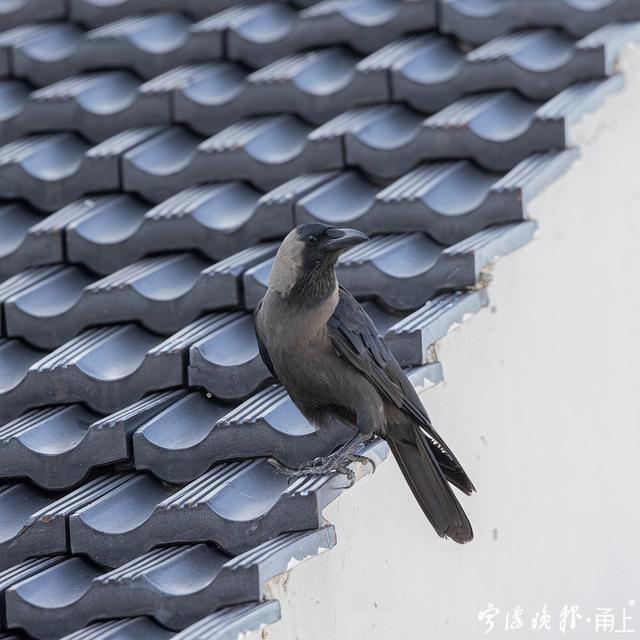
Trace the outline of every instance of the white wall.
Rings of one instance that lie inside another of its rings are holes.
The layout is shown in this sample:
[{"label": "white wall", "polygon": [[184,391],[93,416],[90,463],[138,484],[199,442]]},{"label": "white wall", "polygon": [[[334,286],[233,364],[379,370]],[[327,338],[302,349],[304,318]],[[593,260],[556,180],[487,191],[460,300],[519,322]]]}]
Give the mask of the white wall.
[{"label": "white wall", "polygon": [[[433,421],[471,474],[479,493],[462,501],[475,527],[476,541],[464,547],[437,538],[413,500],[393,460],[386,463],[329,507],[325,515],[338,528],[337,548],[296,568],[289,576],[274,581],[270,593],[282,601],[283,620],[262,634],[271,640],[432,639],[444,640],[482,638],[484,629],[476,617],[490,601],[502,610],[524,607],[526,623],[544,603],[553,617],[553,630],[538,633],[497,630],[483,637],[559,637],[558,614],[563,604],[579,604],[586,619],[599,607],[613,607],[620,627],[622,606],[635,597],[638,601],[628,627],[640,630],[640,285],[640,54],[625,56],[626,88],[581,123],[574,138],[581,143],[582,155],[567,174],[537,198],[531,211],[540,224],[540,238],[495,266],[490,292],[491,306],[442,341],[438,350],[447,382],[423,395]],[[588,639],[594,619],[566,636]]]}]

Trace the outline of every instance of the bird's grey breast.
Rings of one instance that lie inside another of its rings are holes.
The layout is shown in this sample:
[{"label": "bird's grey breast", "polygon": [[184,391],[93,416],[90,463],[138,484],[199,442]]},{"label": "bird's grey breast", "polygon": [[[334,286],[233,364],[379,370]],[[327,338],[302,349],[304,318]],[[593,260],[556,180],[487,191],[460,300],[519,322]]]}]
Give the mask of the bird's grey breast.
[{"label": "bird's grey breast", "polygon": [[333,391],[333,379],[342,367],[332,347],[326,323],[335,308],[337,301],[327,300],[323,308],[306,308],[292,307],[278,294],[270,290],[264,298],[257,319],[257,329],[271,360],[275,373],[292,396],[300,396],[303,391],[319,400],[324,399],[331,387]]}]

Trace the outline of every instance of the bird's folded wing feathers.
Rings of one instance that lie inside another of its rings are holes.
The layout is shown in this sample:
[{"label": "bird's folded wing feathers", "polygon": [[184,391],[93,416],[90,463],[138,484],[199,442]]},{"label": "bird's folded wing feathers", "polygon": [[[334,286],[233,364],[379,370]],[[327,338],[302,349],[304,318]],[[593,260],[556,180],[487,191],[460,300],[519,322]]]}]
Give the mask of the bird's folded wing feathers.
[{"label": "bird's folded wing feathers", "polygon": [[264,363],[276,381],[278,381],[278,378],[276,374],[266,346],[261,338],[258,323],[258,316],[263,302],[262,298],[258,303],[254,312],[254,320],[255,332],[260,355]]},{"label": "bird's folded wing feathers", "polygon": [[[337,355],[345,359],[369,380],[383,397],[394,404],[413,422],[422,428],[430,442],[432,451],[440,465],[450,470],[456,476],[461,473],[460,479],[463,491],[469,492],[474,489],[457,459],[435,430],[413,386],[365,311],[349,292],[340,287],[340,297],[338,305],[328,323],[329,336]],[[388,437],[393,438],[394,434],[389,432]]]}]

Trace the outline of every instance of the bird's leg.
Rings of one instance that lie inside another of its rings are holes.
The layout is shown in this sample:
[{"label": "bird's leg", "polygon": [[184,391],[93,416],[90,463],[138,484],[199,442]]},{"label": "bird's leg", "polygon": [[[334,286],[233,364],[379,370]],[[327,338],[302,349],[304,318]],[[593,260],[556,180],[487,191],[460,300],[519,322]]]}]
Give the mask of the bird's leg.
[{"label": "bird's leg", "polygon": [[300,466],[297,472],[293,474],[296,477],[307,475],[320,475],[330,473],[334,471],[347,476],[350,482],[349,486],[351,486],[355,480],[355,474],[348,466],[348,462],[360,462],[364,464],[371,463],[375,471],[375,464],[367,457],[354,454],[354,452],[364,441],[368,439],[367,435],[359,433],[336,451],[328,456],[324,457],[319,457]]}]

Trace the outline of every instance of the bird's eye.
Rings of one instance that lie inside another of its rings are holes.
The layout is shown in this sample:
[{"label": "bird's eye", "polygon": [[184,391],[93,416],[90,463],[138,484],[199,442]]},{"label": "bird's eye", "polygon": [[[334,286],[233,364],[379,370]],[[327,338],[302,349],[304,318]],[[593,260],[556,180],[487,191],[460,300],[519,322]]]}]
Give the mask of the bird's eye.
[{"label": "bird's eye", "polygon": [[317,236],[313,235],[309,235],[311,236],[308,236],[307,241],[310,245],[315,245],[318,243],[318,239]]}]

